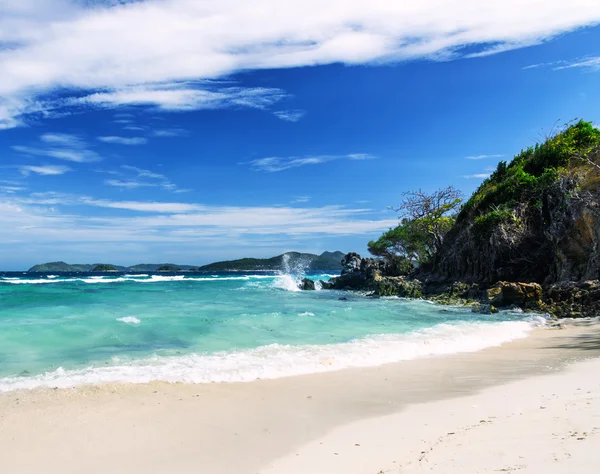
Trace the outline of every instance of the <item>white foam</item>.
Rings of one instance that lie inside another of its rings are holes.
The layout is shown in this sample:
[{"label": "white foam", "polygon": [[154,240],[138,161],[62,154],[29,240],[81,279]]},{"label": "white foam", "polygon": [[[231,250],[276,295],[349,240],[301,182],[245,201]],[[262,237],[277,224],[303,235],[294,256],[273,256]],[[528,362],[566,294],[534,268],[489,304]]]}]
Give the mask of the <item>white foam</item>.
[{"label": "white foam", "polygon": [[545,324],[544,318],[536,317],[525,321],[482,323],[441,324],[433,327],[405,334],[375,335],[341,344],[293,346],[274,344],[249,350],[211,354],[192,354],[181,356],[161,357],[157,356],[121,365],[90,367],[76,370],[66,370],[62,368],[33,377],[12,377],[0,378],[0,392],[41,387],[56,387],[65,388],[85,384],[118,383],[148,383],[154,381],[197,383],[224,382],[248,382],[258,379],[270,379],[297,375],[332,371],[353,367],[368,367],[412,359],[464,352],[473,352],[517,339],[525,338],[532,329]]},{"label": "white foam", "polygon": [[56,278],[59,276],[57,275],[47,275],[47,278],[52,279]]},{"label": "white foam", "polygon": [[315,316],[315,314],[311,312],[305,311],[307,312],[305,312],[298,314],[298,316],[305,317],[310,317]]},{"label": "white foam", "polygon": [[131,316],[127,316],[127,317],[118,318],[115,320],[120,321],[129,324],[139,325],[141,322],[141,320],[135,317]]},{"label": "white foam", "polygon": [[276,277],[272,285],[272,287],[285,290],[290,291],[296,292],[301,291],[298,285],[297,279],[291,275],[286,274],[280,275]]}]

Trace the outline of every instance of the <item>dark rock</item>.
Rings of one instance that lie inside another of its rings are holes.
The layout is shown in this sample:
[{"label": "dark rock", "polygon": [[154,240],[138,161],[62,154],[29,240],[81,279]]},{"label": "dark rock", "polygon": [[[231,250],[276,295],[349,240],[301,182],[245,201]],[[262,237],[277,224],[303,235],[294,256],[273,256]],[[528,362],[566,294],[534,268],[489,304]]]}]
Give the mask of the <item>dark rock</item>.
[{"label": "dark rock", "polygon": [[529,283],[499,282],[491,288],[487,290],[487,296],[492,305],[500,307],[517,306],[522,307],[535,308],[539,306],[542,296],[542,286],[536,283]]},{"label": "dark rock", "polygon": [[476,313],[485,314],[494,314],[499,312],[498,308],[490,304],[475,303],[472,307],[472,311]]},{"label": "dark rock", "polygon": [[345,297],[341,297],[337,299],[340,301],[346,301],[349,299]]},{"label": "dark rock", "polygon": [[356,253],[352,252],[347,254],[343,257],[341,262],[342,268],[341,275],[343,276],[347,274],[356,273],[360,272],[361,266],[361,256]]},{"label": "dark rock", "polygon": [[301,279],[298,285],[301,290],[312,291],[316,289],[314,281],[308,278],[305,278]]}]

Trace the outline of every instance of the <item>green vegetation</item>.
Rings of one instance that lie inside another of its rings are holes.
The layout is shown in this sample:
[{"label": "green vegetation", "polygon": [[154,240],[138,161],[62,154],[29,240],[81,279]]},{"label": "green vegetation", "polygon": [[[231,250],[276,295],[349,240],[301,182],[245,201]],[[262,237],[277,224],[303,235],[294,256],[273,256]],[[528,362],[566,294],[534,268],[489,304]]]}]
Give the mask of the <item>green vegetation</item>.
[{"label": "green vegetation", "polygon": [[521,203],[528,203],[539,206],[541,194],[561,177],[583,166],[592,165],[597,166],[593,160],[600,145],[600,130],[594,127],[591,122],[580,121],[566,127],[563,131],[541,143],[520,152],[508,165],[505,161],[500,162],[492,175],[485,180],[463,207],[458,217],[458,222],[470,215],[475,215],[480,224],[493,222],[506,217]]},{"label": "green vegetation", "polygon": [[90,271],[95,272],[117,272],[118,270],[115,266],[108,264],[98,264]]},{"label": "green vegetation", "polygon": [[387,231],[376,241],[369,241],[368,248],[370,253],[384,258],[390,263],[397,264],[404,259],[408,271],[412,261],[422,265],[431,262],[443,244],[444,238],[455,222],[455,213],[462,201],[462,194],[451,186],[429,194],[420,190],[403,194],[405,198],[402,204],[395,210],[403,215],[400,225]]},{"label": "green vegetation", "polygon": [[182,270],[178,267],[177,266],[168,264],[169,265],[163,265],[156,269],[158,270],[155,271],[160,272],[178,272]]},{"label": "green vegetation", "polygon": [[94,267],[91,265],[71,265],[61,261],[56,262],[50,262],[33,266],[33,267],[28,270],[29,272],[40,273],[82,272],[90,271]]}]

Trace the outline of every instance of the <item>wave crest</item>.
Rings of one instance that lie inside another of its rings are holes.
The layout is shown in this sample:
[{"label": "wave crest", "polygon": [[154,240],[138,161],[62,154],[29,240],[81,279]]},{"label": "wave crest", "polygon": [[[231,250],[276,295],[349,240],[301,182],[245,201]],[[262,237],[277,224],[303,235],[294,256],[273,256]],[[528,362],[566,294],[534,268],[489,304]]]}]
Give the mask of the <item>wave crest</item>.
[{"label": "wave crest", "polygon": [[354,367],[371,367],[393,362],[433,356],[476,351],[525,337],[533,328],[543,326],[546,321],[540,317],[533,317],[526,321],[444,324],[404,334],[375,335],[345,343],[326,345],[305,345],[295,346],[275,344],[242,351],[163,357],[157,356],[132,362],[125,365],[103,366],[72,370],[66,370],[62,368],[33,377],[12,377],[0,378],[0,391],[7,391],[45,387],[69,388],[76,385],[110,383],[148,383],[154,381],[194,383],[227,382],[242,382],[332,371]]}]

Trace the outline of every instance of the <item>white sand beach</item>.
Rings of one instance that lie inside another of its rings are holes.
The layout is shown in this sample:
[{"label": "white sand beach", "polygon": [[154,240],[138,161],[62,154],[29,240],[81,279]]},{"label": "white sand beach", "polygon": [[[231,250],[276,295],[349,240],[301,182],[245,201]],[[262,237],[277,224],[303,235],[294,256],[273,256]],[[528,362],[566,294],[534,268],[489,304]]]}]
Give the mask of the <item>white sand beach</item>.
[{"label": "white sand beach", "polygon": [[157,383],[142,385],[102,385],[71,389],[10,392],[0,395],[0,454],[2,474],[140,473],[342,474],[415,473],[597,473],[600,459],[600,358],[600,327],[597,322],[580,322],[561,329],[539,329],[525,339],[475,353],[416,360],[376,367],[245,383],[192,385]]}]

